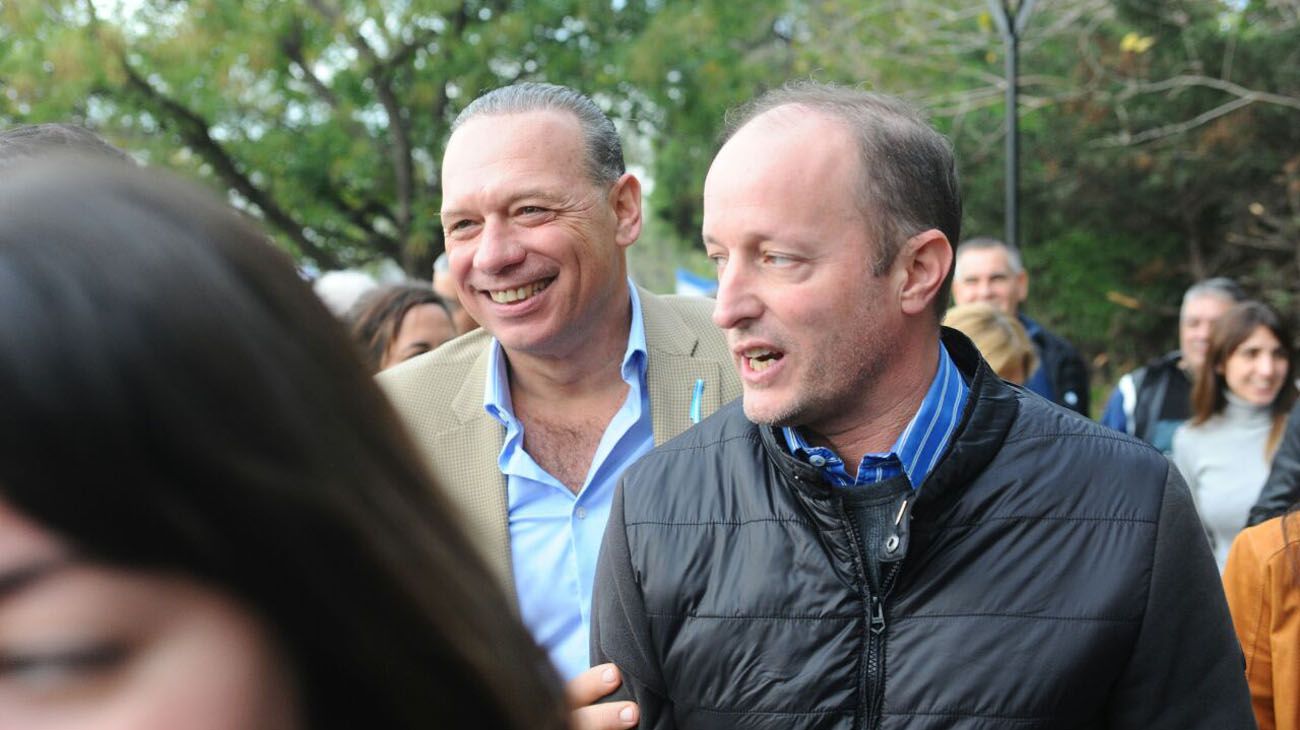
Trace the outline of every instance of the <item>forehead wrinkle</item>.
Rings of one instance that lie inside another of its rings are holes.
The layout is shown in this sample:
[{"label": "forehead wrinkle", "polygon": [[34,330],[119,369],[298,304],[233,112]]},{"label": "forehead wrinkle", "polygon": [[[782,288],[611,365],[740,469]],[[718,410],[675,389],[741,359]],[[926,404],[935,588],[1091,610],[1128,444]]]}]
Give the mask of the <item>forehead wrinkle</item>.
[{"label": "forehead wrinkle", "polygon": [[[484,185],[477,191],[453,201],[457,207],[442,210],[439,215],[443,217],[469,214],[473,209],[503,206],[507,207],[526,199],[534,199],[552,206],[570,208],[576,208],[584,203],[571,186],[562,192],[540,187],[534,187],[515,191],[499,190],[500,186]],[[467,205],[461,201],[465,198],[481,201],[476,205]]]}]

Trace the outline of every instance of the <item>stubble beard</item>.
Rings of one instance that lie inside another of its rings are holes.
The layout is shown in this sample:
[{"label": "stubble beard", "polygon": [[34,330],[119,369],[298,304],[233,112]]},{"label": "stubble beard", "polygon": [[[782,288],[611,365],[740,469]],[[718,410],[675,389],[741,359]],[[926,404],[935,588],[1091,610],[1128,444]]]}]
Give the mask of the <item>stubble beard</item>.
[{"label": "stubble beard", "polygon": [[887,331],[868,308],[853,315],[854,325],[863,335],[850,350],[837,349],[832,346],[813,349],[818,355],[809,360],[788,401],[770,406],[763,413],[752,407],[748,397],[743,402],[745,415],[750,421],[761,425],[777,427],[796,427],[825,438],[858,424],[845,423],[870,407],[874,384],[880,381],[902,340],[900,333]]},{"label": "stubble beard", "polygon": [[889,343],[882,343],[874,353],[858,351],[850,355],[857,367],[849,368],[839,364],[829,357],[817,357],[808,363],[807,371],[800,377],[792,397],[788,401],[760,411],[747,397],[742,401],[745,414],[750,421],[763,426],[808,428],[817,433],[823,433],[823,424],[836,420],[845,412],[856,408],[868,395],[868,384],[882,372],[889,350]]}]

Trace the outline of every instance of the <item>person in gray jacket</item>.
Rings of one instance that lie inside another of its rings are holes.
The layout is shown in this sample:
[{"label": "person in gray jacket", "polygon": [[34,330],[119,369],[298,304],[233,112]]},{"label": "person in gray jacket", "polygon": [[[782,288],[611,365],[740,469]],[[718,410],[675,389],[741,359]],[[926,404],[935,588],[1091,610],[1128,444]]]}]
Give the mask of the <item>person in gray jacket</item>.
[{"label": "person in gray jacket", "polygon": [[826,85],[800,84],[768,93],[740,113],[705,182],[703,239],[720,275],[714,321],[725,330],[743,383],[743,398],[647,455],[627,472],[612,507],[597,573],[593,607],[592,659],[618,663],[628,695],[641,705],[641,729],[751,728],[1036,729],[1055,728],[1234,729],[1255,727],[1243,667],[1218,576],[1186,486],[1165,458],[1136,440],[1078,417],[996,377],[965,336],[939,326],[960,228],[961,204],[951,147],[907,105],[890,97]]}]

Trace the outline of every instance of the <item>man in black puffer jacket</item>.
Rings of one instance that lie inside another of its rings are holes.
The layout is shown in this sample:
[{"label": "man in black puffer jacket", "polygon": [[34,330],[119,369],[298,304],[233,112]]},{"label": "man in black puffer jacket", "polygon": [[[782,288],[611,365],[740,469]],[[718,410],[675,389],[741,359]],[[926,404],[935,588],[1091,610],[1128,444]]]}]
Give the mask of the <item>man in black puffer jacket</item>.
[{"label": "man in black puffer jacket", "polygon": [[593,612],[592,659],[620,665],[626,693],[641,704],[640,728],[869,728],[950,729],[1130,728],[1231,730],[1254,727],[1243,666],[1212,557],[1184,482],[1159,453],[1136,440],[1073,416],[1037,396],[997,379],[963,335],[937,327],[959,231],[960,203],[950,148],[909,107],[887,96],[806,83],[767,94],[742,114],[705,181],[704,239],[721,280],[714,320],[727,331],[744,384],[744,397],[650,454],[628,471],[614,502],[598,567]]}]

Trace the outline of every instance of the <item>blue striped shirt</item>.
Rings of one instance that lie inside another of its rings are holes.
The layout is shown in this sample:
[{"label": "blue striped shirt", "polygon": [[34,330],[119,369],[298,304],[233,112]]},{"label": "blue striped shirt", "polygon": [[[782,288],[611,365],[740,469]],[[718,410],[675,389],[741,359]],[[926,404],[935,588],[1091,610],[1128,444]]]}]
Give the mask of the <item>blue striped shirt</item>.
[{"label": "blue striped shirt", "polygon": [[856,477],[849,476],[842,460],[830,449],[810,445],[796,427],[784,427],[783,432],[791,452],[798,458],[820,469],[831,484],[843,487],[874,484],[905,473],[913,487],[919,486],[936,464],[960,421],[969,392],[961,373],[941,342],[937,371],[916,414],[888,452],[866,454],[858,467]]}]

